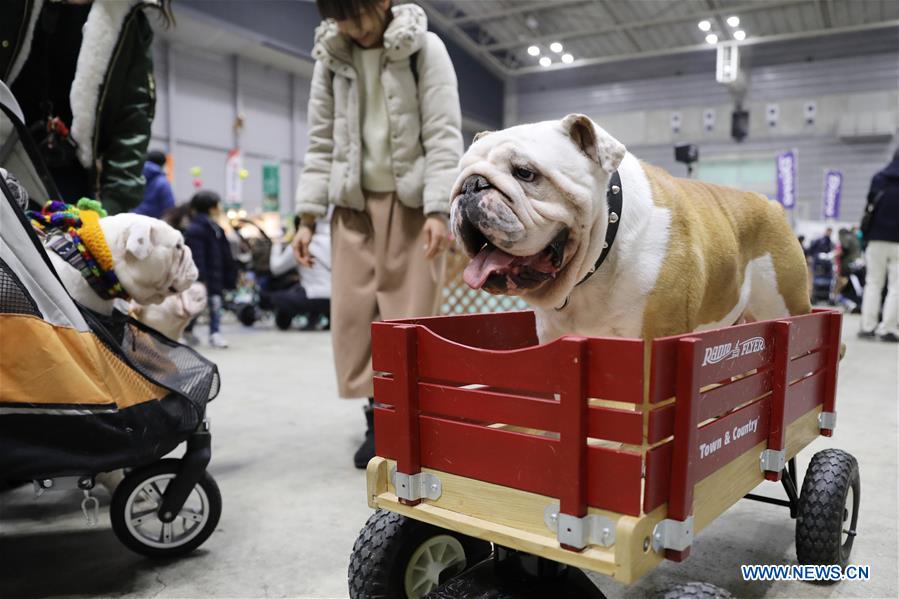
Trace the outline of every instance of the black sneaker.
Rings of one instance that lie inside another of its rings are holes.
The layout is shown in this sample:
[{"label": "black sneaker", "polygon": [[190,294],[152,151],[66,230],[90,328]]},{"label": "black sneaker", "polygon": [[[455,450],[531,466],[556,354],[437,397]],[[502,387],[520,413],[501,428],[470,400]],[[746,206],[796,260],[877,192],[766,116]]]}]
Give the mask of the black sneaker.
[{"label": "black sneaker", "polygon": [[355,453],[353,458],[356,469],[365,469],[372,458],[375,457],[374,422],[374,416],[373,409],[370,405],[365,407],[365,415],[367,427],[364,440]]},{"label": "black sneaker", "polygon": [[895,343],[899,342],[899,336],[892,332],[887,333],[880,336],[880,340],[887,342]]},{"label": "black sneaker", "polygon": [[873,339],[877,336],[876,335],[875,331],[866,331],[860,330],[857,335],[859,338],[866,339]]}]

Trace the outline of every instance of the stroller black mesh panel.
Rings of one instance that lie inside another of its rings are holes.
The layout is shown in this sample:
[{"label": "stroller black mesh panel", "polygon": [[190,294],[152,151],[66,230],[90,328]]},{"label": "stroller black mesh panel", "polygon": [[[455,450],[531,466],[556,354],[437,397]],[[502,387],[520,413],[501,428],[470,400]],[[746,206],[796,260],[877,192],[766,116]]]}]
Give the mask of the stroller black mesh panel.
[{"label": "stroller black mesh panel", "polygon": [[34,301],[27,293],[19,279],[4,261],[0,258],[0,313],[19,314],[31,315],[41,317],[40,311]]}]

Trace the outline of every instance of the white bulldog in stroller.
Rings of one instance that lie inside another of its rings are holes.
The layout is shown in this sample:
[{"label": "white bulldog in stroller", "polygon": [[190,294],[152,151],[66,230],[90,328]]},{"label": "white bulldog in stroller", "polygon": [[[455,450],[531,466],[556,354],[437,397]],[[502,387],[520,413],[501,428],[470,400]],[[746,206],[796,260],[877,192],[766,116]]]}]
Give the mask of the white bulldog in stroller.
[{"label": "white bulldog in stroller", "polygon": [[[34,199],[58,196],[21,122],[21,113],[0,83],[0,164],[23,181],[15,190],[0,176],[0,381],[0,483],[33,480],[36,495],[55,490],[77,490],[85,494],[81,508],[96,521],[98,502],[91,494],[98,474],[125,468],[128,474],[113,494],[109,510],[114,533],[129,549],[153,557],[173,557],[194,550],[212,534],[221,514],[221,494],[206,469],[211,457],[211,436],[205,415],[206,404],[217,396],[221,384],[216,366],[200,355],[113,308],[116,300],[129,295],[146,302],[162,301],[166,294],[186,290],[196,276],[190,255],[175,232],[127,218],[103,219],[85,204],[81,213],[57,205],[73,217],[65,229],[75,235],[47,234],[45,248],[22,209],[23,189]],[[185,441],[188,446],[181,459],[162,459]],[[44,229],[54,229],[52,216],[44,222]],[[150,260],[154,267],[134,266],[142,260]]]}]

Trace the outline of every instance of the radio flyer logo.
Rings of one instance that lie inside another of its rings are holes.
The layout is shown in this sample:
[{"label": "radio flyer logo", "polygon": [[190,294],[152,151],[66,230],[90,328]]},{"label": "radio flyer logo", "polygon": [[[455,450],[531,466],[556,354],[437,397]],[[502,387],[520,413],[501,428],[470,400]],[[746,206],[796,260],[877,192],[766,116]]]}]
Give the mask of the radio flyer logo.
[{"label": "radio flyer logo", "polygon": [[761,352],[767,348],[763,337],[757,336],[743,341],[730,342],[709,347],[705,349],[702,366],[719,363],[725,360],[731,360],[739,357]]}]

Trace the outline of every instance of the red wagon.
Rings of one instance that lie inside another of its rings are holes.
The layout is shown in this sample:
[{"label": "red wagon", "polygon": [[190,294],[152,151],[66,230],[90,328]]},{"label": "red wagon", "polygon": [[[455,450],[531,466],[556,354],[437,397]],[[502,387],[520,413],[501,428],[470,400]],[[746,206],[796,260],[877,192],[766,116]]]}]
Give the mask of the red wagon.
[{"label": "red wagon", "polygon": [[819,435],[831,436],[837,418],[834,405],[840,347],[841,314],[827,309],[808,315],[652,340],[567,337],[540,346],[532,312],[453,316],[375,323],[372,332],[375,393],[376,457],[368,464],[368,504],[378,509],[357,542],[350,568],[351,597],[420,597],[491,552],[518,552],[601,573],[629,584],[666,559],[680,561],[689,556],[694,536],[763,480],[782,481],[788,500],[756,498],[786,505],[797,520],[797,551],[800,563],[846,565],[858,516],[858,465],[848,453],[829,449],[814,455],[799,495],[794,456]]}]

